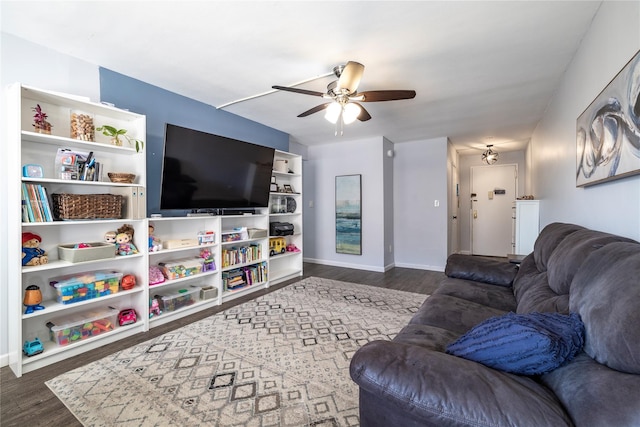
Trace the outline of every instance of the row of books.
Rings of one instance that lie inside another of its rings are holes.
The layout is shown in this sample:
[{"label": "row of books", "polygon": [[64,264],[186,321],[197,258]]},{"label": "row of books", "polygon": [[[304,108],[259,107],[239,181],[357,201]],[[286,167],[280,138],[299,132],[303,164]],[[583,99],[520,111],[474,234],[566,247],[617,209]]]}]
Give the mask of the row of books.
[{"label": "row of books", "polygon": [[222,280],[225,291],[232,291],[236,290],[259,283],[267,281],[267,265],[265,261],[260,263],[228,271],[222,272]]},{"label": "row of books", "polygon": [[222,262],[223,268],[226,267],[238,264],[242,264],[259,260],[262,258],[262,249],[261,245],[254,244],[246,246],[226,248],[222,252]]},{"label": "row of books", "polygon": [[22,183],[22,222],[53,222],[53,213],[50,205],[46,188],[38,184],[32,184]]}]

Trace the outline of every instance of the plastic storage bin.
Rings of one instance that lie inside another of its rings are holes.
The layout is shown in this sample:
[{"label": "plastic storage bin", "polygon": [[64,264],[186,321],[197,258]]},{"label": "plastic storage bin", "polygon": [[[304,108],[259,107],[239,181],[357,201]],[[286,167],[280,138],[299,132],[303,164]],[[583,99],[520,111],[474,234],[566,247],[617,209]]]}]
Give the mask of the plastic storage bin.
[{"label": "plastic storage bin", "polygon": [[193,288],[191,289],[182,289],[170,294],[157,294],[156,297],[159,298],[160,307],[163,312],[172,312],[191,305],[200,299],[199,298],[200,288]]},{"label": "plastic storage bin", "polygon": [[60,259],[75,263],[103,259],[114,258],[116,253],[116,247],[113,243],[95,242],[91,242],[84,247],[80,244],[67,244],[58,246],[58,254]]},{"label": "plastic storage bin", "polygon": [[50,339],[60,346],[64,346],[112,331],[116,326],[118,310],[109,308],[102,308],[74,313],[60,318],[53,319],[47,323],[50,331]]},{"label": "plastic storage bin", "polygon": [[57,293],[57,301],[62,304],[68,304],[86,300],[93,299],[116,293],[120,290],[120,282],[123,274],[116,271],[90,271],[92,272],[76,273],[51,279],[50,285],[56,289]]},{"label": "plastic storage bin", "polygon": [[191,276],[202,272],[203,264],[204,260],[199,258],[189,258],[187,259],[182,259],[158,264],[162,271],[164,276],[169,280],[173,280],[179,278]]}]

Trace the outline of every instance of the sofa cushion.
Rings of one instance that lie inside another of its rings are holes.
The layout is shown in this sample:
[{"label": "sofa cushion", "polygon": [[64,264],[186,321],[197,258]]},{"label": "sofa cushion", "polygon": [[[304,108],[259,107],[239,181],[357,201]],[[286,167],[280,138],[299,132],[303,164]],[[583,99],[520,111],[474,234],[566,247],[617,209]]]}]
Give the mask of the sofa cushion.
[{"label": "sofa cushion", "polygon": [[554,313],[534,313],[523,315],[508,313],[507,315],[491,318],[476,326],[446,348],[446,352],[461,357],[478,362],[495,369],[523,375],[536,375],[549,372],[571,360],[584,345],[584,326],[576,313],[565,315]]},{"label": "sofa cushion", "polygon": [[590,253],[610,243],[623,241],[632,242],[632,240],[626,238],[592,230],[583,229],[567,235],[558,245],[549,258],[547,263],[547,267],[549,287],[558,294],[568,294],[573,277]]},{"label": "sofa cushion", "polygon": [[439,295],[435,294],[430,296],[422,305],[410,320],[410,324],[426,325],[440,328],[456,333],[460,335],[466,332],[475,325],[491,317],[502,315],[507,312],[486,306],[478,303],[446,295]]},{"label": "sofa cushion", "polygon": [[579,313],[585,325],[586,333],[585,352],[597,361],[611,368],[627,373],[640,374],[640,310],[638,306],[640,299],[640,244],[620,242],[611,244],[591,253],[575,276],[571,285],[570,309]]},{"label": "sofa cushion", "polygon": [[542,272],[547,270],[547,263],[549,258],[563,239],[570,234],[585,228],[583,227],[573,224],[557,223],[553,223],[548,225],[541,231],[534,244],[534,255],[537,268]]},{"label": "sofa cushion", "polygon": [[518,275],[514,281],[513,289],[517,304],[517,314],[523,314],[537,312],[556,312],[565,314],[569,313],[569,294],[559,295],[549,287],[548,278],[548,272],[539,272],[534,261],[533,255],[529,255],[522,261]]},{"label": "sofa cushion", "polygon": [[541,381],[555,393],[577,426],[602,427],[636,427],[640,425],[640,379],[637,375],[625,373],[613,370],[596,362],[585,353],[581,352],[568,364],[542,376]]},{"label": "sofa cushion", "polygon": [[502,259],[497,259],[479,256],[457,254],[453,254],[448,257],[445,269],[445,274],[449,277],[469,280],[504,286],[510,286],[518,271],[517,266]]},{"label": "sofa cushion", "polygon": [[482,283],[459,279],[449,278],[445,278],[440,283],[439,287],[434,291],[433,295],[447,295],[481,304],[490,307],[508,312],[515,310],[516,305],[516,301],[511,287],[499,286],[492,284]]}]

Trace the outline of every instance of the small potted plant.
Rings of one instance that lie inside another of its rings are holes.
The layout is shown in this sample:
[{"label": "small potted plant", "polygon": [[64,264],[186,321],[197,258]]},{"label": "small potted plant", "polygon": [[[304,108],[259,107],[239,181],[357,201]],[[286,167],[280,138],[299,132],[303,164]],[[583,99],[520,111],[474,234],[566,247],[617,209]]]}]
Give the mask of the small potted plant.
[{"label": "small potted plant", "polygon": [[52,126],[46,119],[48,118],[47,114],[42,111],[41,107],[38,103],[37,106],[31,108],[33,112],[35,112],[33,125],[36,133],[51,134],[51,130]]},{"label": "small potted plant", "polygon": [[107,125],[100,126],[96,130],[103,133],[103,135],[111,137],[111,142],[113,145],[122,146],[122,140],[119,138],[123,137],[127,140],[130,145],[132,145],[135,143],[136,152],[140,152],[144,147],[144,143],[142,140],[136,139],[126,135],[127,131],[126,129],[116,129],[115,127]]}]

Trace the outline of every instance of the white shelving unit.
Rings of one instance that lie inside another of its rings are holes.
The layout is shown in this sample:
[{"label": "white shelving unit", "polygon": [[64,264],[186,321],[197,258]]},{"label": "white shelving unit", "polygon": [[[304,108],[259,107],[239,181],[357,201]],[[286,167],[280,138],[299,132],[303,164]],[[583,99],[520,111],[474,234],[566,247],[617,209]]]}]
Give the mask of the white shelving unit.
[{"label": "white shelving unit", "polygon": [[200,231],[210,231],[215,233],[215,242],[201,245],[197,245],[168,249],[162,249],[156,252],[149,252],[149,266],[156,266],[161,263],[200,257],[201,251],[205,249],[212,253],[216,269],[212,271],[204,271],[198,274],[171,280],[166,280],[161,283],[149,286],[149,297],[152,298],[156,295],[173,294],[182,290],[192,290],[196,287],[212,286],[218,289],[217,297],[203,300],[198,297],[194,304],[169,312],[165,311],[158,316],[153,316],[149,319],[150,327],[158,326],[214,306],[221,304],[220,279],[220,217],[212,216],[186,217],[154,218],[149,220],[149,224],[154,226],[154,236],[162,241],[184,239],[195,239]]},{"label": "white shelving unit", "polygon": [[[146,116],[91,102],[86,99],[29,87],[16,83],[9,88],[6,165],[7,177],[8,264],[9,268],[8,319],[9,364],[16,376],[132,335],[147,330],[147,269],[146,242],[147,230],[146,211],[138,208],[137,194],[145,194],[146,178],[145,153],[137,153],[133,147],[111,145],[108,137],[96,132],[95,142],[71,139],[70,116],[73,109],[93,115],[95,128],[105,124],[128,130],[128,135],[141,140],[146,140]],[[42,185],[50,195],[56,193],[87,194],[120,194],[126,197],[123,219],[37,222],[23,222],[21,203],[22,183]],[[61,318],[87,310],[107,309],[107,307],[135,309],[139,315],[139,322],[121,327],[116,325],[113,330],[63,346],[50,341],[47,323],[52,319]],[[64,275],[105,270],[135,275],[137,284],[133,289],[69,304],[58,303],[55,289],[50,284],[51,279]],[[139,248],[140,254],[84,262],[72,263],[58,259],[58,244],[102,242],[106,232],[116,230],[125,224],[130,224],[135,230],[133,243]],[[60,179],[54,164],[58,148],[68,148],[92,153],[101,164],[103,173],[101,181],[74,181]],[[46,251],[49,259],[47,264],[35,266],[22,266],[22,235],[25,231],[37,234],[42,240],[40,247]],[[37,285],[42,293],[44,309],[24,314],[23,298],[28,285]],[[51,135],[33,132],[33,107],[39,104],[52,125]],[[22,342],[37,337],[43,342],[45,349],[43,353],[29,357],[22,354]],[[110,183],[106,172],[126,172],[136,174],[135,184]],[[43,167],[43,176],[35,178],[22,177],[21,167],[26,164],[37,164]]]},{"label": "white shelving unit", "polygon": [[[275,160],[286,161],[286,170],[274,170],[273,175],[280,189],[271,193],[269,207],[258,209],[254,214],[238,215],[146,218],[146,165],[144,152],[137,153],[134,147],[111,145],[109,138],[96,132],[94,142],[71,139],[70,122],[71,111],[80,110],[93,115],[95,128],[105,124],[126,129],[131,137],[146,140],[146,116],[91,102],[86,99],[15,84],[9,89],[8,134],[6,169],[9,178],[7,199],[9,287],[8,296],[9,365],[17,376],[161,325],[292,278],[302,276],[302,160],[300,156],[276,150]],[[23,222],[21,201],[22,183],[42,185],[48,193],[95,194],[119,194],[125,197],[122,219],[82,220],[42,222]],[[80,313],[86,310],[106,309],[110,307],[117,309],[134,308],[139,316],[137,322],[126,326],[116,326],[113,330],[63,346],[49,340],[48,321]],[[130,290],[120,290],[109,295],[68,304],[58,303],[55,289],[50,285],[51,279],[61,276],[103,270],[135,275],[137,284]],[[58,245],[77,243],[103,242],[106,232],[116,230],[125,224],[132,225],[138,254],[74,263],[58,259]],[[60,179],[54,164],[58,148],[68,148],[83,152],[92,152],[102,166],[102,178],[98,181],[76,181]],[[213,254],[215,269],[149,286],[149,267],[164,263],[200,257],[204,248]],[[192,304],[151,315],[150,302],[157,295],[163,296],[193,292],[200,287],[214,287],[218,294],[207,299],[200,299],[200,288]],[[47,264],[22,267],[21,262],[21,236],[22,232],[31,232],[40,236],[49,260]],[[161,240],[196,239],[199,232],[208,231],[215,233],[214,243],[194,244],[156,251],[148,251],[149,224],[154,226],[153,236]],[[293,223],[295,233],[284,237],[288,245],[295,245],[297,250],[269,256],[270,222]],[[238,268],[251,268],[261,266],[266,277],[241,288],[232,290],[225,289],[223,276]],[[27,286],[36,284],[42,292],[44,309],[24,315],[23,299]],[[252,246],[259,249],[260,255],[247,261],[225,266],[222,256],[225,251]],[[41,106],[52,126],[52,134],[48,135],[33,132],[31,107]],[[44,353],[28,357],[22,353],[22,342],[39,337],[45,347]],[[137,174],[133,184],[110,183],[106,172],[124,172]],[[43,177],[22,177],[22,166],[26,164],[37,164],[43,167]],[[224,235],[241,228],[251,229],[251,235],[241,240],[225,241]],[[278,201],[284,202],[282,210],[275,207]]]},{"label": "white shelving unit", "polygon": [[[277,150],[275,154],[274,170],[273,174],[279,191],[270,193],[269,222],[284,222],[292,224],[294,228],[294,235],[284,236],[288,245],[295,245],[297,252],[288,251],[283,254],[277,254],[269,257],[269,281],[274,284],[296,277],[302,276],[303,270],[303,230],[302,211],[303,207],[302,188],[302,160],[301,156]],[[277,171],[278,160],[286,162],[286,170]],[[294,193],[284,192],[285,186],[289,186]]]}]

